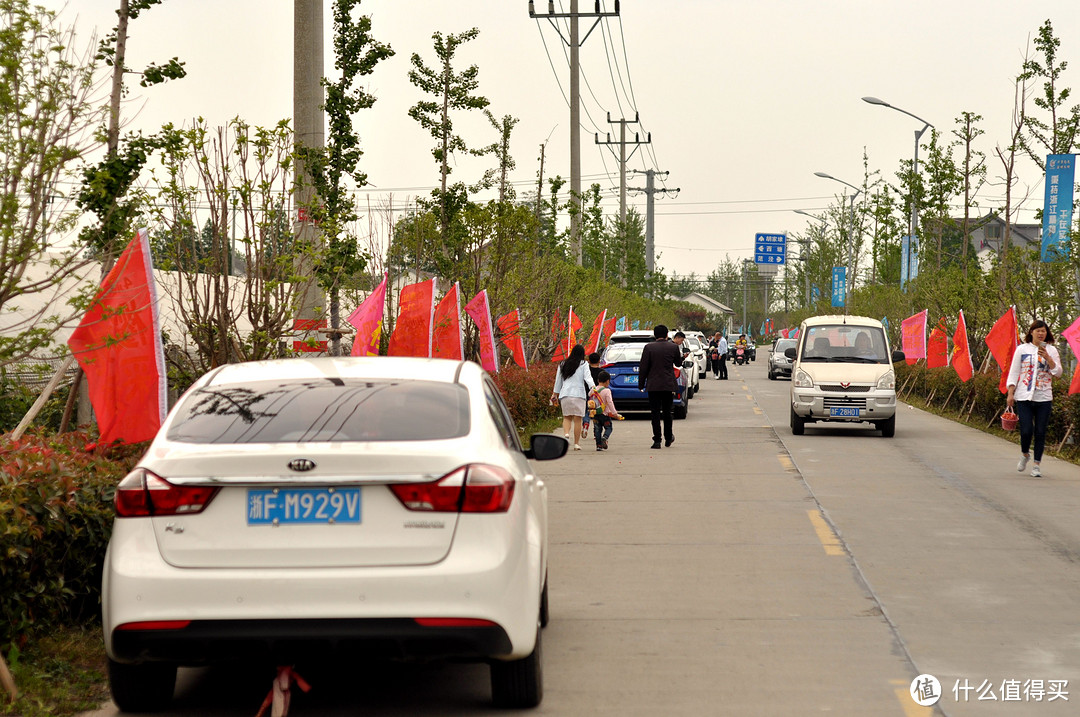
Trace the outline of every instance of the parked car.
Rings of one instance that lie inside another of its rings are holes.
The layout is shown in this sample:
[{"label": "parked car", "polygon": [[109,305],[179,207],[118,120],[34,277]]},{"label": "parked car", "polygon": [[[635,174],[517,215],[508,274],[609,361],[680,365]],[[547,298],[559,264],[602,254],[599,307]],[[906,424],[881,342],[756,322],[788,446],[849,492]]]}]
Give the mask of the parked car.
[{"label": "parked car", "polygon": [[801,323],[796,347],[785,348],[785,355],[794,361],[792,376],[790,425],[794,435],[803,435],[807,423],[820,421],[869,422],[879,429],[883,437],[891,437],[895,434],[896,416],[895,374],[892,364],[905,359],[903,351],[891,351],[887,336],[880,321],[867,316],[812,316]]},{"label": "parked car", "polygon": [[700,377],[707,374],[708,368],[708,357],[706,345],[693,336],[688,335],[684,341],[683,348],[689,350],[690,354],[696,365],[695,378],[693,385],[693,393],[696,394],[700,389]]},{"label": "parked car", "polygon": [[784,351],[788,348],[796,347],[796,339],[778,338],[773,344],[770,351],[768,363],[768,378],[773,381],[779,376],[791,377],[792,371],[793,360],[784,355]]},{"label": "parked car", "polygon": [[[653,340],[653,331],[640,330],[617,332],[613,333],[602,355],[601,365],[611,376],[610,386],[615,407],[620,412],[649,411],[648,395],[639,390],[638,384],[641,356],[645,344]],[[678,419],[683,419],[687,416],[693,378],[691,372],[696,371],[696,364],[691,360],[685,360],[677,382],[678,386],[673,405],[673,416]]]},{"label": "parked car", "polygon": [[497,705],[533,707],[542,699],[541,628],[547,621],[547,495],[530,462],[564,456],[568,445],[564,437],[537,433],[523,449],[511,416],[490,377],[474,363],[422,358],[290,358],[226,365],[203,376],[181,397],[136,468],[121,481],[115,495],[116,517],[104,564],[102,597],[104,633],[112,698],[123,712],[162,709],[172,700],[177,667],[246,658],[287,665],[308,655],[489,661],[492,696]]}]

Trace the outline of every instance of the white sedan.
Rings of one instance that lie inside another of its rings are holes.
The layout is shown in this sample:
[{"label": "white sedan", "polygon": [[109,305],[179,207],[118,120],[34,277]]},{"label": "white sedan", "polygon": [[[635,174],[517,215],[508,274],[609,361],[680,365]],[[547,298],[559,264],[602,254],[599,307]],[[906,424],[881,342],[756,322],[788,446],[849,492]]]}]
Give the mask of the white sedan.
[{"label": "white sedan", "polygon": [[201,377],[178,402],[140,463],[118,486],[115,499],[117,515],[103,570],[103,625],[113,698],[123,712],[165,708],[173,695],[177,666],[253,658],[284,666],[306,656],[472,659],[489,662],[493,700],[503,707],[532,707],[542,700],[541,627],[547,620],[547,490],[529,461],[562,457],[568,445],[561,436],[535,434],[527,451],[491,378],[474,362],[376,357],[294,359],[225,365]]}]

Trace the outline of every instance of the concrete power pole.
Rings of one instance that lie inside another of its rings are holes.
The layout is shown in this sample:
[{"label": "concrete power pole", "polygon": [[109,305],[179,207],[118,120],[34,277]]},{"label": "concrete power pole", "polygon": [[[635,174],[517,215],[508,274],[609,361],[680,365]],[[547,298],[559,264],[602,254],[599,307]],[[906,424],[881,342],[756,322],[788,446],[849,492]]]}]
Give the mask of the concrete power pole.
[{"label": "concrete power pole", "polygon": [[[606,141],[601,142],[597,133],[593,137],[596,145],[612,145],[617,144],[619,148],[620,184],[620,230],[623,243],[619,256],[619,264],[621,284],[626,286],[625,267],[625,257],[626,253],[625,240],[626,202],[627,187],[626,182],[626,162],[630,158],[626,153],[626,147],[628,143],[626,137],[626,124],[639,124],[639,116],[636,112],[634,120],[621,119],[617,121],[613,121],[609,112],[607,118],[608,124],[620,124],[620,136],[619,141],[613,142],[609,133]],[[636,132],[634,141],[629,143],[635,145],[630,156],[637,150],[640,145],[651,143],[651,133],[647,134],[647,139],[643,142]]]},{"label": "concrete power pole", "polygon": [[[571,201],[574,208],[571,212],[571,251],[578,266],[582,265],[582,246],[580,230],[581,198],[580,134],[579,49],[603,17],[614,17],[619,15],[619,0],[615,0],[613,12],[602,12],[600,0],[595,1],[593,12],[578,12],[579,0],[570,0],[570,11],[566,13],[556,13],[554,6],[554,0],[549,0],[547,13],[537,15],[534,0],[529,0],[529,17],[535,19],[542,17],[546,18],[570,49],[570,125]],[[579,39],[579,27],[578,20],[582,17],[591,17],[597,19],[584,37]],[[569,40],[562,35],[562,30],[553,20],[560,18],[570,19]]]},{"label": "concrete power pole", "polygon": [[[311,148],[323,148],[325,141],[322,79],[323,73],[323,0],[294,0],[294,69],[293,116],[295,144]],[[318,283],[313,281],[303,297],[293,327],[298,339],[294,341],[293,349],[305,350],[304,340],[310,334],[317,334],[319,328],[326,328],[325,299]],[[297,162],[295,178],[298,188],[294,195],[298,213],[294,230],[298,242],[309,246],[318,240],[315,226],[298,212],[310,204],[314,196],[311,180],[301,162]],[[314,270],[309,261],[304,261],[298,268],[301,276],[310,276]]]},{"label": "concrete power pole", "polygon": [[669,172],[657,172],[651,169],[643,172],[634,169],[631,173],[646,175],[646,188],[629,187],[631,191],[645,192],[647,196],[646,229],[646,271],[648,278],[653,275],[655,267],[654,220],[654,194],[672,192],[676,194],[681,190],[679,188],[671,189],[656,189],[654,179],[656,175],[667,176]]}]

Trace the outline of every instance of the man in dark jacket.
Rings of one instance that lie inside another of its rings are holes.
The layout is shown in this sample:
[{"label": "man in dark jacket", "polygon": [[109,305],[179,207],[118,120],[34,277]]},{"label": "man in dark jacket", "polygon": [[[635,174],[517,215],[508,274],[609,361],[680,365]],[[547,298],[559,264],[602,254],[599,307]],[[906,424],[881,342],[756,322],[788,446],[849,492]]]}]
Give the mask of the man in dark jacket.
[{"label": "man in dark jacket", "polygon": [[672,411],[673,398],[678,386],[674,371],[676,366],[681,366],[683,360],[679,347],[668,339],[668,327],[658,324],[654,329],[655,340],[645,345],[642,355],[639,372],[639,390],[648,392],[653,432],[653,449],[661,449],[661,418],[663,422],[663,436],[666,446],[670,446],[674,441]]}]

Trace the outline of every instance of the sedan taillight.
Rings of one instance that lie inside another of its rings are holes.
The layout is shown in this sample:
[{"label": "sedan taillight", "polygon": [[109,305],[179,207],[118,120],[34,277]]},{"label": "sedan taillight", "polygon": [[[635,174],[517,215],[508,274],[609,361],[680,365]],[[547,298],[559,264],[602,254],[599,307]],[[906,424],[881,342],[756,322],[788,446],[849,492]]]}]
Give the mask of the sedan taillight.
[{"label": "sedan taillight", "polygon": [[514,494],[515,482],[513,476],[500,467],[481,464],[475,464],[458,468],[436,481],[421,483],[395,484],[389,487],[407,509],[415,511],[444,512],[488,513],[507,512]]},{"label": "sedan taillight", "polygon": [[144,468],[136,468],[123,479],[117,487],[114,502],[118,517],[136,517],[159,516],[199,513],[208,505],[218,491],[218,487],[196,486],[181,486],[172,484]]}]

